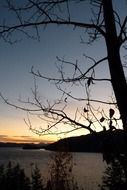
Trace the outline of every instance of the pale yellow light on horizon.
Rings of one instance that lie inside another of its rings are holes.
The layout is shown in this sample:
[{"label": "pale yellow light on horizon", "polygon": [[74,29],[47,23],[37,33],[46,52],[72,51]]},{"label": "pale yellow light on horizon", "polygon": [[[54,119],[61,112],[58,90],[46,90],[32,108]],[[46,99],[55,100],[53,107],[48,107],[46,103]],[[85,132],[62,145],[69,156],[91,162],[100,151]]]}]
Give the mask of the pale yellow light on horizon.
[{"label": "pale yellow light on horizon", "polygon": [[39,142],[43,142],[47,143],[48,142],[52,142],[57,140],[58,139],[53,136],[39,136],[31,131],[30,130],[27,126],[23,120],[24,119],[16,118],[0,118],[0,141],[3,142],[27,142],[31,143],[33,142],[35,143]]}]

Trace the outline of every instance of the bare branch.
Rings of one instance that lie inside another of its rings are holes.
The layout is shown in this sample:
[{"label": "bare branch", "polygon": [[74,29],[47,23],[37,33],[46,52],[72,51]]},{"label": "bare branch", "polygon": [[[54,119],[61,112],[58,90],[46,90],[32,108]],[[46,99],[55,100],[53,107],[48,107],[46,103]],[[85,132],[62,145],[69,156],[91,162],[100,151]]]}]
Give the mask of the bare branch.
[{"label": "bare branch", "polygon": [[127,23],[127,16],[126,16],[123,23],[121,27],[120,33],[118,38],[119,40],[120,45],[126,41],[127,40],[126,29],[125,27]]},{"label": "bare branch", "polygon": [[68,83],[73,82],[71,83],[82,81],[80,80],[92,79],[90,80],[103,81],[107,81],[111,82],[111,80],[109,79],[103,78],[99,79],[91,77],[92,76],[88,77],[87,78],[87,74],[92,70],[98,65],[102,62],[108,59],[106,58],[108,57],[106,57],[96,62],[95,59],[94,61],[95,63],[90,67],[83,73],[77,66],[77,62],[76,64],[69,62],[67,62],[63,60],[63,63],[67,63],[72,65],[76,67],[74,68],[77,69],[80,73],[80,75],[76,77],[74,77],[74,74],[72,78],[69,77],[65,78],[63,74],[63,72],[64,71],[60,70],[61,78],[52,78],[42,75],[39,70],[36,72],[34,71],[34,67],[31,68],[31,72],[29,72],[35,76],[45,79],[49,81],[53,81],[57,83],[62,83],[60,82]]},{"label": "bare branch", "polygon": [[[61,87],[57,85],[57,89],[61,91],[62,93],[63,91],[63,95],[64,94],[68,97],[73,98],[71,99],[76,100],[80,102],[85,102],[83,101],[88,102],[88,98],[86,98],[76,97],[71,94],[71,92],[67,92],[61,88]],[[107,105],[115,105],[118,103],[114,102],[109,102],[101,100],[94,99],[90,99],[89,97],[89,102],[99,103]]]},{"label": "bare branch", "polygon": [[[76,120],[69,117],[64,111],[65,110],[54,109],[53,107],[55,106],[43,107],[42,105],[37,97],[37,92],[35,92],[34,96],[35,98],[36,103],[37,101],[37,107],[39,108],[35,109],[25,108],[26,107],[19,106],[9,102],[8,100],[4,98],[2,94],[0,94],[0,96],[6,104],[15,108],[18,109],[25,111],[30,114],[35,112],[35,115],[37,114],[36,112],[43,112],[44,114],[47,113],[51,115],[51,117],[47,115],[47,117],[51,118],[55,120],[55,123],[49,126],[45,129],[41,129],[41,132],[43,136],[43,133],[47,132],[49,133],[51,129],[52,129],[57,125],[62,122],[71,126],[77,126],[76,128],[62,133],[66,133],[74,131],[79,129],[80,128],[86,129],[92,133],[95,132],[90,128],[91,124],[91,122],[88,126],[83,124],[80,122],[76,121]],[[39,133],[38,129],[33,129],[32,125],[29,118],[28,119],[28,123],[25,119],[25,121],[31,130],[39,134]],[[31,104],[31,102],[27,102],[30,104]],[[54,134],[57,134],[55,131]],[[52,117],[55,116],[55,118]],[[61,132],[58,133],[61,134]],[[53,132],[52,133],[53,135]]]},{"label": "bare branch", "polygon": [[40,26],[42,26],[43,24],[43,26],[51,24],[62,25],[70,25],[74,27],[86,28],[90,28],[93,29],[91,28],[98,30],[104,37],[105,35],[105,33],[101,28],[94,24],[85,23],[72,21],[66,21],[48,20],[50,21],[45,21],[35,22],[27,23],[11,26],[7,26],[6,24],[3,28],[3,25],[0,25],[0,35],[6,34],[6,33],[18,30],[19,28],[23,28],[23,29],[27,27]]}]

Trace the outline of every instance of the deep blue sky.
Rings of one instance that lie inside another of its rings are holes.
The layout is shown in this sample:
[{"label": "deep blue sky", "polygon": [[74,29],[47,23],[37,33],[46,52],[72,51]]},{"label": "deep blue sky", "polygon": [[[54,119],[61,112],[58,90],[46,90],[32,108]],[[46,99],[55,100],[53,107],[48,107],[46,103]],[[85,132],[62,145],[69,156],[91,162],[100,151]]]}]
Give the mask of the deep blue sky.
[{"label": "deep blue sky", "polygon": [[[16,102],[19,97],[24,98],[31,97],[31,89],[34,83],[33,76],[29,73],[32,66],[36,69],[49,76],[57,76],[57,71],[55,65],[56,60],[56,56],[63,57],[67,60],[72,61],[78,60],[81,64],[84,69],[86,66],[86,61],[83,55],[84,53],[96,58],[101,58],[106,55],[105,50],[104,42],[97,40],[93,46],[93,47],[85,45],[80,43],[80,36],[84,37],[84,30],[76,28],[75,30],[71,27],[61,26],[57,26],[50,25],[46,29],[40,28],[40,35],[41,39],[40,42],[29,39],[19,35],[18,38],[23,40],[12,45],[8,44],[1,40],[0,43],[0,92],[6,97],[13,102]],[[6,140],[9,138],[17,138],[21,136],[21,140],[32,138],[38,138],[37,136],[31,137],[33,134],[24,123],[23,118],[26,117],[26,113],[24,113],[8,106],[0,99],[0,132],[1,136],[0,140]],[[59,95],[54,86],[49,84],[45,81],[37,80],[42,99],[56,99],[57,95]],[[83,21],[85,20],[89,20],[90,16],[90,11],[84,2],[80,4],[82,5],[78,4],[78,9],[72,9],[72,15],[73,19],[77,18]],[[94,91],[96,87],[93,87],[94,95],[97,99],[105,97],[106,95],[109,96],[109,86],[100,86],[96,85],[97,91]],[[118,0],[114,0],[115,5],[118,9],[122,10],[121,14],[124,16],[126,9],[124,9],[125,5],[125,0],[120,1]],[[105,63],[97,70],[97,74],[104,77],[108,76],[107,71],[107,67]],[[10,13],[6,13],[6,15],[4,11],[0,14],[8,19]],[[75,94],[79,96],[81,92],[75,88]],[[46,139],[49,137],[40,137],[40,139]]]}]

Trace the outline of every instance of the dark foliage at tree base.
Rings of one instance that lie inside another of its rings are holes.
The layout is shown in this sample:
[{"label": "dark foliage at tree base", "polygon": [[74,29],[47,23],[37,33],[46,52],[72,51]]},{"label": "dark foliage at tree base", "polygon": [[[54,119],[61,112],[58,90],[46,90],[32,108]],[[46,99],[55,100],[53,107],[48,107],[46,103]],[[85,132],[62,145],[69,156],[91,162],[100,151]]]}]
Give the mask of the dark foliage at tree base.
[{"label": "dark foliage at tree base", "polygon": [[[0,165],[0,190],[52,190],[56,190],[56,188],[54,189],[54,185],[52,180],[50,179],[47,180],[47,183],[46,181],[44,186],[42,175],[41,177],[41,174],[39,169],[35,164],[34,168],[32,165],[32,169],[31,176],[29,177],[27,177],[24,171],[19,164],[14,165],[10,162],[6,165],[8,166]],[[72,179],[72,180],[70,184],[69,184],[67,188],[62,188],[62,185],[60,189],[63,190],[80,190],[77,184],[73,178]],[[66,185],[66,182],[65,183]]]},{"label": "dark foliage at tree base", "polygon": [[11,162],[9,162],[6,168],[4,165],[1,165],[0,168],[0,189],[3,190],[29,190],[31,189],[30,184],[30,179],[27,177],[26,176],[23,169],[21,169],[19,164],[18,164],[14,166],[13,167]]},{"label": "dark foliage at tree base", "polygon": [[103,177],[103,182],[101,188],[101,190],[127,190],[127,186],[125,174],[123,169],[119,161],[115,159],[112,163],[109,163],[111,164],[107,167]]}]

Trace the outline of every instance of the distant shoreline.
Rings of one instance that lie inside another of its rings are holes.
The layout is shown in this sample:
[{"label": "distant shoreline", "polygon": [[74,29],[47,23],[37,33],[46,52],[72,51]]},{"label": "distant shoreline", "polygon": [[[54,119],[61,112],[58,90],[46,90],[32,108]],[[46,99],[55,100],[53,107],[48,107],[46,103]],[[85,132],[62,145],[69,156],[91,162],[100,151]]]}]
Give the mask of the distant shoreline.
[{"label": "distant shoreline", "polygon": [[45,147],[46,145],[47,147],[47,144],[39,143],[40,144],[28,143],[18,143],[4,142],[0,142],[0,148],[7,148],[5,147],[10,148],[8,147],[13,148],[17,148],[21,147],[23,149],[41,149]]}]

